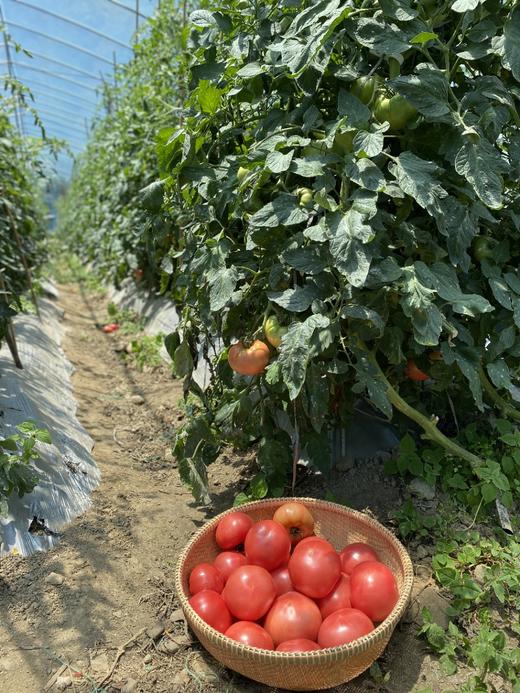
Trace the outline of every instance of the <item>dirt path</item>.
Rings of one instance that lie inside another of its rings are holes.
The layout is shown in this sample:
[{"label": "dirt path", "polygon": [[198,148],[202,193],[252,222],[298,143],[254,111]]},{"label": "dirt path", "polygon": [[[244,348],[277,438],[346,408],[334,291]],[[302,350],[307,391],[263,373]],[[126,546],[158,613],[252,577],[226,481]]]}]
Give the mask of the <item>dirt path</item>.
[{"label": "dirt path", "polygon": [[[66,335],[62,346],[76,368],[73,383],[79,405],[78,416],[95,441],[94,455],[102,473],[102,484],[94,494],[92,508],[69,527],[56,550],[27,559],[9,558],[0,564],[0,664],[0,690],[4,693],[31,693],[42,689],[63,660],[80,670],[100,674],[113,659],[113,651],[141,629],[156,621],[156,610],[162,599],[171,602],[171,576],[178,550],[205,516],[192,506],[190,494],[180,483],[169,452],[172,429],[181,414],[176,406],[182,389],[163,368],[151,376],[127,369],[113,349],[114,338],[101,333],[94,324],[105,320],[104,302],[86,298],[76,287],[61,290],[61,304],[65,311]],[[45,582],[52,571],[63,577],[63,584],[55,586]]]},{"label": "dirt path", "polygon": [[[180,383],[173,380],[165,366],[148,375],[126,366],[113,348],[120,338],[103,334],[94,326],[106,319],[106,301],[90,298],[76,287],[62,287],[60,302],[65,311],[64,351],[76,368],[73,383],[79,407],[77,415],[95,441],[94,455],[103,475],[101,485],[94,494],[92,508],[68,527],[57,549],[25,559],[10,557],[0,563],[0,693],[32,693],[61,690],[101,693],[164,692],[267,693],[269,689],[218,669],[184,634],[183,622],[169,618],[176,607],[171,578],[179,550],[206,517],[180,482],[170,451],[172,434],[183,415],[179,405],[182,392]],[[381,663],[384,671],[391,670],[391,677],[383,686],[367,674],[349,685],[335,689],[336,693],[376,690],[404,693],[429,685],[434,693],[443,690],[436,663],[426,655],[410,617],[397,631]],[[225,457],[211,468],[216,513],[229,505],[244,464],[230,464]],[[158,626],[184,637],[184,645],[172,655],[159,651],[168,648],[169,637],[155,641],[141,630]],[[365,483],[367,499],[360,498],[357,508],[373,499],[373,476],[366,480],[366,470],[348,483],[359,490]],[[119,648],[129,641],[129,646],[105,686],[100,686],[116,658]],[[416,590],[424,594],[429,584],[428,572],[418,578]],[[60,585],[48,584],[52,572]]]}]

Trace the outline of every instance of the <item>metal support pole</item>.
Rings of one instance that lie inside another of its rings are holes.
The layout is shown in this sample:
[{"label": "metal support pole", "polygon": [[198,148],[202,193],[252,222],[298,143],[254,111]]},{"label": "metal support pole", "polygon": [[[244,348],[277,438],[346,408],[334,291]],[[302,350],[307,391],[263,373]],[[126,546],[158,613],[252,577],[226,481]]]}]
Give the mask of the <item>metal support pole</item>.
[{"label": "metal support pole", "polygon": [[[9,76],[13,79],[16,79],[13,63],[11,55],[8,37],[6,31],[6,20],[3,8],[3,3],[0,2],[0,23],[3,28],[3,32],[4,44]],[[18,96],[15,96],[15,118],[18,130],[20,134],[23,134],[23,125],[20,112],[20,106]]]}]

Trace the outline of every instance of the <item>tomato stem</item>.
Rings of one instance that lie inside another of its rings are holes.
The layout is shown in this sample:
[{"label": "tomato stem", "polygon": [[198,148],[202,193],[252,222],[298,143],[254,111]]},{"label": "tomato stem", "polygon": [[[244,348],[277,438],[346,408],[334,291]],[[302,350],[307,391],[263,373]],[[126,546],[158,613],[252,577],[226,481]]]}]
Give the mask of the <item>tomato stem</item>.
[{"label": "tomato stem", "polygon": [[479,365],[479,375],[482,386],[489,397],[498,408],[503,412],[505,416],[509,417],[517,421],[520,421],[520,411],[515,408],[514,405],[509,404],[495,389],[487,377],[482,365]]},{"label": "tomato stem", "polygon": [[483,461],[477,456],[464,448],[438,430],[437,426],[438,418],[434,417],[429,418],[407,403],[390,383],[379,365],[375,356],[361,341],[359,344],[366,352],[370,361],[375,368],[379,377],[385,386],[387,396],[393,406],[424,429],[425,434],[424,437],[441,446],[450,454],[465,460],[469,463],[475,472],[483,465]]}]

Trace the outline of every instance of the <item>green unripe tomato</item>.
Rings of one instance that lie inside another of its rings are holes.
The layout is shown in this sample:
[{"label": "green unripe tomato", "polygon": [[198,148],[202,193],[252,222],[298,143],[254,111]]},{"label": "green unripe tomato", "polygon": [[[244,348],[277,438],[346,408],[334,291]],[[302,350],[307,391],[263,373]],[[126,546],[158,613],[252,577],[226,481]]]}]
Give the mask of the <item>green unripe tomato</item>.
[{"label": "green unripe tomato", "polygon": [[312,206],[313,202],[313,191],[308,188],[300,188],[296,191],[299,195],[299,202],[300,206],[307,207]]},{"label": "green unripe tomato", "polygon": [[393,96],[386,94],[380,94],[376,99],[374,106],[374,117],[381,123],[387,121],[392,130],[398,130],[404,128],[409,121],[417,115],[417,111],[409,101],[404,97],[398,94]]},{"label": "green unripe tomato", "polygon": [[351,153],[353,150],[353,141],[356,131],[346,131],[348,132],[336,133],[334,140],[333,148],[337,153],[344,154]]},{"label": "green unripe tomato", "polygon": [[480,262],[491,259],[493,256],[493,251],[492,246],[494,245],[493,240],[485,236],[476,236],[473,245],[473,255],[474,259]]},{"label": "green unripe tomato", "polygon": [[249,170],[241,166],[240,166],[237,172],[237,179],[239,183],[242,183],[246,177],[247,177],[250,172]]},{"label": "green unripe tomato", "polygon": [[382,79],[377,74],[372,76],[362,76],[355,80],[350,90],[353,95],[355,96],[366,105],[370,104],[373,100],[377,92],[382,83]]},{"label": "green unripe tomato", "polygon": [[265,319],[263,325],[264,334],[268,342],[274,347],[278,349],[281,343],[282,337],[288,332],[288,328],[280,325],[277,317],[273,315]]}]

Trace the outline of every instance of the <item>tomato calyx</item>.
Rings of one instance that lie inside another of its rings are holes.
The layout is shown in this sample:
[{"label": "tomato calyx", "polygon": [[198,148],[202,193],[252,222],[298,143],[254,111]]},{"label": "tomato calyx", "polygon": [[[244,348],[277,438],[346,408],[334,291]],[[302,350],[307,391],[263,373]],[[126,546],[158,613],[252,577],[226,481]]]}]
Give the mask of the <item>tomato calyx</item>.
[{"label": "tomato calyx", "polygon": [[311,513],[303,504],[296,502],[288,502],[281,505],[276,511],[273,516],[273,520],[285,527],[289,534],[292,547],[296,546],[302,539],[309,537],[314,534],[314,519]]}]

